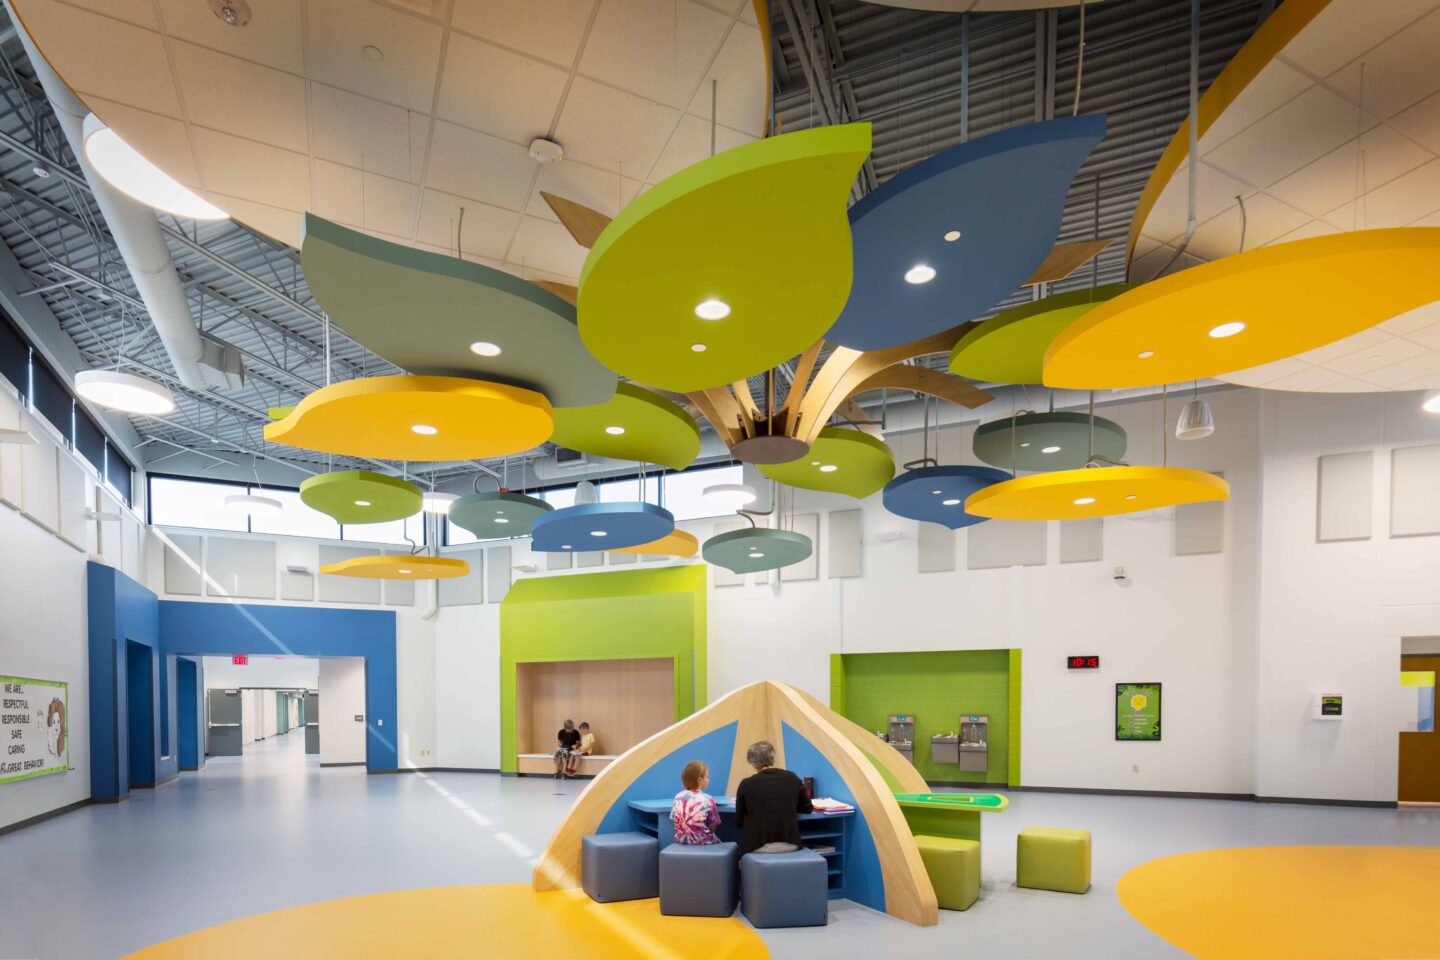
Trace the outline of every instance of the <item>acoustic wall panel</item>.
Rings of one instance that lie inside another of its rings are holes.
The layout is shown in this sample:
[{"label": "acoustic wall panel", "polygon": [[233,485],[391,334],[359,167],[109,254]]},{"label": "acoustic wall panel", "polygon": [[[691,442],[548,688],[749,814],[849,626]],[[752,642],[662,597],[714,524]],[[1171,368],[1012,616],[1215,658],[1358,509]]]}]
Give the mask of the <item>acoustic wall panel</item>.
[{"label": "acoustic wall panel", "polygon": [[439,580],[439,602],[441,607],[448,607],[480,604],[484,602],[484,587],[485,549],[475,549],[450,553],[451,558],[466,560],[470,565],[470,571],[463,577]]},{"label": "acoustic wall panel", "polygon": [[[747,580],[744,574],[735,574],[722,567],[712,565],[714,587],[730,587],[743,585]],[[713,535],[717,535],[737,530],[749,525],[747,520],[736,518],[717,521],[714,526]]]},{"label": "acoustic wall panel", "polygon": [[23,513],[53,533],[57,531],[59,517],[58,474],[58,448],[47,431],[32,422],[28,427],[37,440],[35,444],[21,446],[23,481]]},{"label": "acoustic wall panel", "polygon": [[486,566],[485,599],[487,603],[498,603],[504,600],[510,589],[513,575],[511,546],[506,545],[491,548],[486,551],[485,562]]},{"label": "acoustic wall panel", "polygon": [[608,556],[607,561],[610,566],[635,564],[638,560],[637,555],[629,553],[611,552]]},{"label": "acoustic wall panel", "polygon": [[917,523],[917,570],[922,573],[952,571],[956,569],[956,560],[955,531],[937,524]]},{"label": "acoustic wall panel", "polygon": [[58,456],[58,533],[61,539],[80,550],[87,549],[89,519],[86,515],[86,508],[92,505],[86,501],[87,479],[85,471],[73,457],[63,453]]},{"label": "acoustic wall panel", "polygon": [[[1203,503],[1183,504],[1176,507],[1174,519],[1174,552],[1176,556],[1216,554],[1223,552],[1225,543],[1225,503],[1221,501]],[[1217,476],[1224,476],[1219,471],[1215,471]]]},{"label": "acoustic wall panel", "polygon": [[1061,563],[1100,561],[1103,557],[1103,518],[1096,518],[1059,522],[1060,549],[1059,558]]},{"label": "acoustic wall panel", "polygon": [[[357,603],[379,605],[382,598],[381,581],[373,579],[331,575],[317,573],[319,602]],[[374,555],[374,551],[367,548],[319,545],[319,563],[321,567],[356,557]]]},{"label": "acoustic wall panel", "polygon": [[315,588],[316,574],[313,568],[307,572],[301,573],[283,569],[279,570],[280,590],[280,600],[293,601],[313,602],[315,598]]},{"label": "acoustic wall panel", "polygon": [[[381,585],[384,605],[395,606],[414,606],[416,597],[416,582],[409,580],[384,580]],[[393,555],[408,555],[410,550],[396,550],[386,552]]]},{"label": "acoustic wall panel", "polygon": [[[21,445],[0,444],[0,501],[18,509],[22,505],[23,489],[23,449]],[[0,428],[19,429],[24,426],[19,401],[8,392],[4,385],[0,383]]]},{"label": "acoustic wall panel", "polygon": [[858,577],[862,575],[862,545],[863,511],[858,509],[839,511],[833,511],[828,514],[828,575],[830,579]]},{"label": "acoustic wall panel", "polygon": [[1440,533],[1440,445],[1394,449],[1392,453],[1391,536],[1405,536]]},{"label": "acoustic wall panel", "polygon": [[[123,564],[122,519],[97,521],[98,544],[96,552],[107,564],[118,569]],[[96,505],[101,513],[119,517],[121,513],[121,506],[118,500],[102,487],[97,487]]]},{"label": "acoustic wall panel", "polygon": [[148,531],[147,526],[127,512],[122,514],[122,556],[121,571],[137,582],[143,582],[146,576],[144,546]]},{"label": "acoustic wall panel", "polygon": [[576,554],[576,568],[587,568],[603,566],[605,558],[604,553],[599,551],[587,551]]},{"label": "acoustic wall panel", "polygon": [[812,540],[812,552],[806,560],[779,569],[779,578],[782,582],[811,580],[818,579],[819,553],[821,547],[819,515],[812,513],[791,516],[790,530],[808,537]]},{"label": "acoustic wall panel", "polygon": [[554,571],[571,569],[573,565],[573,554],[566,552],[549,552],[544,554],[545,560],[544,570],[549,571]]},{"label": "acoustic wall panel", "polygon": [[990,520],[967,527],[967,568],[972,570],[1002,568],[1019,565],[1024,566],[1046,565],[1048,542],[1048,522]]},{"label": "acoustic wall panel", "polygon": [[[172,595],[199,596],[202,592],[202,539],[199,535],[166,534],[162,541],[165,545],[164,560],[165,592]],[[123,564],[123,549],[117,562]]]},{"label": "acoustic wall panel", "polygon": [[245,539],[209,536],[207,540],[205,552],[206,594],[212,596],[257,599],[274,599],[276,595],[276,546],[273,540]]},{"label": "acoustic wall panel", "polygon": [[1320,456],[1317,462],[1317,541],[1324,542],[1369,539],[1372,535],[1373,497],[1373,451]]}]

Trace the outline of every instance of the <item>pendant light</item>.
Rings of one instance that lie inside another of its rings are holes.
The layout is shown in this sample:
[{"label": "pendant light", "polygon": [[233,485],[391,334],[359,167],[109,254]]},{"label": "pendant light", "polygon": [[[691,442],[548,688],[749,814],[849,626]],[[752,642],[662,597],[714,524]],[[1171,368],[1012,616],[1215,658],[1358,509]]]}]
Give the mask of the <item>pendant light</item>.
[{"label": "pendant light", "polygon": [[453,505],[461,498],[456,494],[434,490],[423,493],[422,502],[422,509],[426,512],[442,515],[448,515]]},{"label": "pendant light", "polygon": [[1213,434],[1215,428],[1212,412],[1207,402],[1198,396],[1198,382],[1195,388],[1195,393],[1182,409],[1175,430],[1175,437],[1180,440],[1195,440],[1204,438]]},{"label": "pendant light", "polygon": [[1440,389],[1428,391],[1424,396],[1422,401],[1421,408],[1423,412],[1435,414],[1440,414]]},{"label": "pendant light", "polygon": [[143,377],[116,370],[84,370],[75,375],[75,390],[80,397],[103,407],[129,413],[156,416],[167,415],[176,409],[172,392],[161,384]]},{"label": "pendant light", "polygon": [[753,486],[746,484],[721,483],[709,485],[702,490],[702,498],[707,503],[728,509],[735,509],[747,506],[757,499],[758,493]]},{"label": "pendant light", "polygon": [[252,456],[252,475],[255,480],[255,488],[259,493],[232,494],[224,498],[224,503],[227,508],[239,511],[249,515],[260,513],[274,513],[283,512],[284,506],[279,499],[263,496],[263,487],[258,478],[258,468],[255,460]]}]

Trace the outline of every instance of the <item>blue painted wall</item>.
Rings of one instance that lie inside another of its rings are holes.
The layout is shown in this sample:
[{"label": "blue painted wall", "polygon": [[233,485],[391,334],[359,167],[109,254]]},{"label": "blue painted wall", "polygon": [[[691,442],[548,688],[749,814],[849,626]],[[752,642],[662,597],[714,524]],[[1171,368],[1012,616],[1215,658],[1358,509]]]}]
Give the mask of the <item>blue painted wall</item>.
[{"label": "blue painted wall", "polygon": [[735,746],[738,722],[731,722],[688,742],[670,753],[634,778],[608,810],[595,832],[604,833],[631,830],[631,818],[628,805],[631,800],[650,800],[671,798],[683,789],[681,774],[687,762],[698,760],[707,764],[712,780],[710,794],[725,795],[729,786],[726,782]]},{"label": "blue painted wall", "polygon": [[178,763],[181,771],[196,770],[204,764],[204,700],[203,663],[199,660],[175,656],[178,726]]}]

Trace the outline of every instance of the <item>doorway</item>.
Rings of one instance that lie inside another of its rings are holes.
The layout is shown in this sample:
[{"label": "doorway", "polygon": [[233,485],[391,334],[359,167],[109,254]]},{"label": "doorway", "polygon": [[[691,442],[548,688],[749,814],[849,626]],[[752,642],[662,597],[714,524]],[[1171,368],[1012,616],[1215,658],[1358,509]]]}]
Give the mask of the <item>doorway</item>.
[{"label": "doorway", "polygon": [[1407,639],[1402,642],[1401,672],[1400,681],[1406,709],[1405,725],[1400,734],[1398,800],[1402,803],[1440,804],[1440,732],[1436,728],[1436,680],[1440,673],[1440,638]]},{"label": "doorway", "polygon": [[310,695],[318,689],[319,662],[317,658],[262,655],[232,655],[230,657],[203,657],[206,756],[212,758],[243,758],[248,761],[302,761],[318,757],[318,738],[307,727],[319,721],[310,708]]}]

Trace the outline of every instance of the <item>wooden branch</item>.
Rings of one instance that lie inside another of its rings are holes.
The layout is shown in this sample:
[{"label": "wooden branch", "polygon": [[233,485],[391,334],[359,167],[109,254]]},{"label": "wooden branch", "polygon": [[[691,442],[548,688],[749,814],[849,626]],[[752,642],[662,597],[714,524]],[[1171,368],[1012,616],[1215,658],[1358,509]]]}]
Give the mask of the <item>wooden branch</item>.
[{"label": "wooden branch", "polygon": [[569,303],[573,306],[577,304],[578,296],[578,287],[571,285],[545,280],[532,280],[533,284],[554,294]]},{"label": "wooden branch", "polygon": [[763,422],[767,419],[765,415],[756,405],[747,380],[741,380],[731,385],[730,389],[738,400],[741,408],[746,417],[753,423]]},{"label": "wooden branch", "polygon": [[579,245],[588,249],[592,247],[600,235],[611,221],[611,218],[598,211],[573,201],[540,190],[542,197]]},{"label": "wooden branch", "polygon": [[825,341],[821,340],[814,343],[802,353],[797,363],[785,401],[778,409],[775,414],[776,423],[779,430],[788,431],[790,418],[795,412],[807,388]]},{"label": "wooden branch", "polygon": [[919,366],[897,364],[886,368],[870,376],[852,391],[851,398],[865,391],[887,388],[907,390],[932,396],[973,409],[990,401],[993,397],[964,379],[936,370]]},{"label": "wooden branch", "polygon": [[692,392],[687,395],[692,403],[703,413],[729,448],[740,440],[755,435],[754,421],[746,416],[734,394],[728,387],[719,387],[708,390]]},{"label": "wooden branch", "polygon": [[1055,282],[1066,278],[1081,266],[1095,257],[1113,241],[1105,239],[1056,244],[1024,285],[1032,285],[1044,282]]}]

